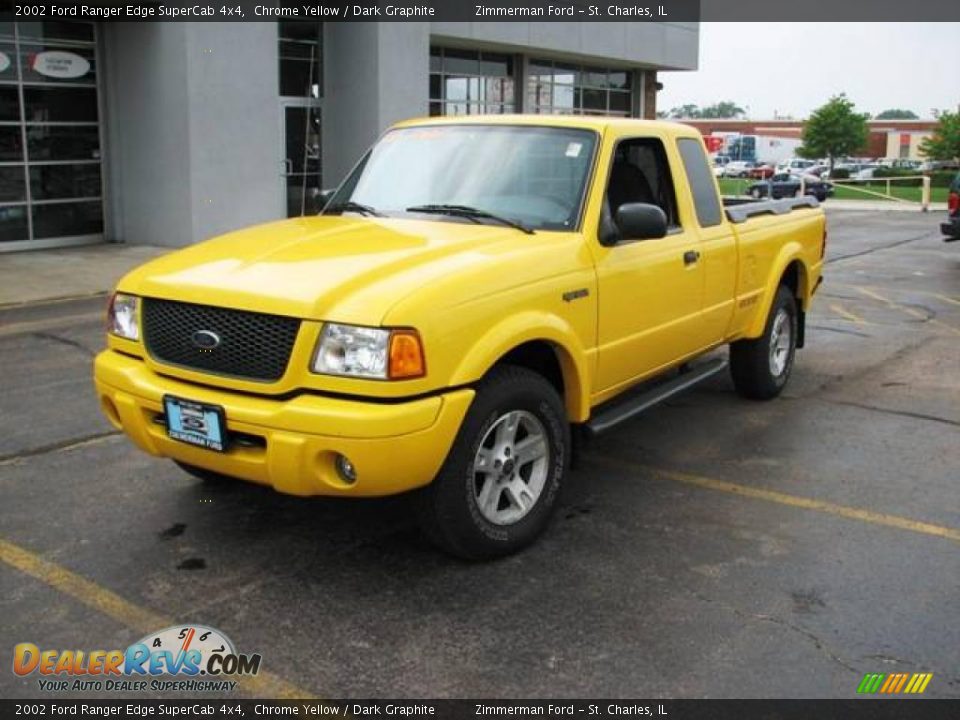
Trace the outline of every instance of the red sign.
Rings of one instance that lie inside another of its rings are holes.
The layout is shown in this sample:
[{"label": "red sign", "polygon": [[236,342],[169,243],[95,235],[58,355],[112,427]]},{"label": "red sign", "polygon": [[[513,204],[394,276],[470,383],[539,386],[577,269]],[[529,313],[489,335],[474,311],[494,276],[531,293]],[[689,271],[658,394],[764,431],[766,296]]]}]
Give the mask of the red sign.
[{"label": "red sign", "polygon": [[716,136],[706,136],[704,139],[708,152],[712,153],[720,150],[723,146],[723,138]]}]

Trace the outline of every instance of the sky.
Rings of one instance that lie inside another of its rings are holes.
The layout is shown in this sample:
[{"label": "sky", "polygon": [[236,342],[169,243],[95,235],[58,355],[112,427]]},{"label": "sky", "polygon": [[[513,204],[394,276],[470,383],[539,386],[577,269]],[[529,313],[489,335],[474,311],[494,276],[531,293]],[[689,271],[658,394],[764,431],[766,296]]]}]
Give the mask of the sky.
[{"label": "sky", "polygon": [[834,95],[843,92],[856,103],[858,111],[874,115],[888,108],[910,109],[922,118],[932,117],[932,108],[956,110],[960,101],[960,23],[701,23],[699,71],[690,72],[660,72],[659,79],[665,87],[658,95],[658,111],[690,103],[705,106],[729,99],[747,110],[752,119],[772,119],[775,114],[801,119]]}]

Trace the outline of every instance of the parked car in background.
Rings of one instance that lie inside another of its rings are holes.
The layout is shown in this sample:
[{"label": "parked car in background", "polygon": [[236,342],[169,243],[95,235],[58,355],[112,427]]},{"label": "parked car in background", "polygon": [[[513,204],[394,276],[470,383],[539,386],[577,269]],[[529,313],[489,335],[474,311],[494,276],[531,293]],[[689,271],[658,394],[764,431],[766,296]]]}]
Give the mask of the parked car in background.
[{"label": "parked car in background", "polygon": [[725,155],[718,155],[713,158],[713,165],[712,170],[715,177],[724,177],[725,166],[730,162],[730,158]]},{"label": "parked car in background", "polygon": [[723,177],[742,178],[748,177],[749,171],[757,164],[752,161],[732,161],[726,164],[723,169]]},{"label": "parked car in background", "polygon": [[860,166],[856,173],[851,174],[852,178],[860,180],[868,180],[873,178],[875,171],[882,166],[878,164],[868,163]]},{"label": "parked car in background", "polygon": [[918,169],[923,172],[930,172],[940,170],[960,170],[960,162],[953,160],[934,160],[923,162]]},{"label": "parked car in background", "polygon": [[769,180],[752,184],[747,189],[747,194],[756,199],[767,197],[774,199],[799,196],[802,185],[804,194],[816,197],[818,201],[823,201],[834,193],[834,188],[832,184],[812,177],[808,179],[785,172],[775,173]]},{"label": "parked car in background", "polygon": [[794,174],[800,173],[817,164],[815,161],[811,160],[795,158],[790,158],[777,164],[776,168],[778,172],[782,172]]},{"label": "parked car in background", "polygon": [[766,163],[762,163],[755,166],[748,171],[747,176],[752,179],[756,179],[765,180],[770,178],[776,171],[773,165]]},{"label": "parked car in background", "polygon": [[945,242],[949,242],[960,240],[960,173],[958,173],[951,184],[948,196],[948,216],[947,221],[941,224],[941,230],[945,236]]},{"label": "parked car in background", "polygon": [[817,179],[826,179],[829,173],[829,165],[823,164],[817,164],[808,168],[802,172],[803,175],[813,177]]}]

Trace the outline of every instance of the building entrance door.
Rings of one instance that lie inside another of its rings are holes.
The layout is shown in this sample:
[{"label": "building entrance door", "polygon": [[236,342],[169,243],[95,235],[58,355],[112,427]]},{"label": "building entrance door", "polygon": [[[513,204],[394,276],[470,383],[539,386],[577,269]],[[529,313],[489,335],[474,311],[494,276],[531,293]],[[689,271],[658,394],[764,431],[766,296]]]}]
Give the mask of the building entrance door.
[{"label": "building entrance door", "polygon": [[293,217],[316,213],[319,209],[318,202],[321,174],[321,107],[313,100],[290,100],[282,102],[283,128],[282,191],[286,201],[287,217]]}]

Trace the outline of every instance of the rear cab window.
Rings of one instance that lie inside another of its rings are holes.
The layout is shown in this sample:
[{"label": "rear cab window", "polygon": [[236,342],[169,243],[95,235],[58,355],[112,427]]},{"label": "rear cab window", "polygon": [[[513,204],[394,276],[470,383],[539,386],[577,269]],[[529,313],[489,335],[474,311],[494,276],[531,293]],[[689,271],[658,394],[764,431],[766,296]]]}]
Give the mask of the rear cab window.
[{"label": "rear cab window", "polygon": [[677,144],[691,191],[697,219],[701,228],[713,227],[721,224],[723,212],[715,182],[700,141],[690,138],[679,138]]}]

